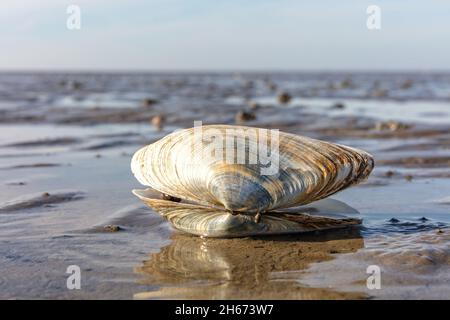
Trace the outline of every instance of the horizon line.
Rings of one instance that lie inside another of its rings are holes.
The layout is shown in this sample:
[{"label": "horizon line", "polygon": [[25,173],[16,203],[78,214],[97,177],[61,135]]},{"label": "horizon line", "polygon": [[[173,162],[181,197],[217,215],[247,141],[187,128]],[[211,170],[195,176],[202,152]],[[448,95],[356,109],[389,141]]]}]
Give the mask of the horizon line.
[{"label": "horizon line", "polygon": [[28,68],[20,69],[13,68],[9,69],[0,69],[0,74],[11,73],[19,74],[38,73],[68,73],[72,74],[93,73],[102,73],[119,74],[128,73],[141,74],[160,73],[164,74],[185,73],[212,74],[211,73],[223,74],[228,73],[312,73],[375,73],[450,73],[450,69],[420,68],[415,69],[411,68],[387,69],[321,69],[317,68],[305,69],[264,69],[260,68],[250,69],[241,68],[231,69],[193,69],[143,69],[141,70],[133,68],[127,69],[109,69],[103,68],[97,69],[81,68],[77,69],[49,68],[26,69]]}]

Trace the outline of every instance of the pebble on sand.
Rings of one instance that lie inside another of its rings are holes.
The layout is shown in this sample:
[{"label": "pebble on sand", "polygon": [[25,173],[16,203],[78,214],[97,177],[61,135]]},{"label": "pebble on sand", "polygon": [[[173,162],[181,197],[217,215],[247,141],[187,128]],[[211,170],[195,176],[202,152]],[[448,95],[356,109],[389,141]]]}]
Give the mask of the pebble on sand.
[{"label": "pebble on sand", "polygon": [[252,112],[242,111],[242,110],[236,113],[235,119],[236,123],[240,123],[248,121],[255,120],[256,119],[256,115]]},{"label": "pebble on sand", "polygon": [[285,92],[283,92],[279,94],[277,98],[279,103],[282,104],[287,104],[291,101],[292,97],[289,93]]},{"label": "pebble on sand", "polygon": [[165,118],[163,115],[156,115],[151,118],[151,124],[156,128],[159,130],[161,130],[164,124]]},{"label": "pebble on sand", "polygon": [[83,83],[78,81],[75,81],[71,82],[71,89],[75,90],[79,90],[83,87]]},{"label": "pebble on sand", "polygon": [[391,170],[387,170],[389,171],[386,171],[384,175],[388,178],[390,178],[395,175],[395,172]]},{"label": "pebble on sand", "polygon": [[147,98],[142,101],[142,105],[145,107],[148,107],[156,104],[159,102],[155,99]]},{"label": "pebble on sand", "polygon": [[15,186],[22,186],[26,185],[26,182],[20,181],[10,181],[12,182],[7,182],[6,185]]},{"label": "pebble on sand", "polygon": [[390,120],[392,121],[378,122],[376,123],[374,129],[377,131],[390,131],[394,132],[402,130],[406,130],[412,127],[410,125],[396,121]]},{"label": "pebble on sand", "polygon": [[109,232],[117,232],[123,230],[120,226],[116,225],[105,225],[103,228],[104,231]]},{"label": "pebble on sand", "polygon": [[345,106],[342,102],[338,102],[334,104],[331,107],[331,109],[336,110],[341,110],[345,108]]}]

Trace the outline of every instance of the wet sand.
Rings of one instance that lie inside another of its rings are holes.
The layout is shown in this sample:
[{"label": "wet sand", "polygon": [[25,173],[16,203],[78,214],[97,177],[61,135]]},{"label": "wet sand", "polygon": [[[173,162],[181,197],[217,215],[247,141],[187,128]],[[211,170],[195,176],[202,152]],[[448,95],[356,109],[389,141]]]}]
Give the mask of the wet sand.
[{"label": "wet sand", "polygon": [[[439,231],[434,230],[417,234],[404,235],[395,237],[382,235],[369,239],[365,241],[365,250],[361,250],[354,254],[343,254],[333,261],[328,261],[322,264],[314,264],[307,275],[301,281],[301,286],[307,286],[318,287],[326,285],[330,288],[345,292],[357,292],[365,294],[372,298],[381,297],[385,299],[449,299],[448,292],[450,284],[450,267],[449,246],[450,234],[448,229]],[[365,286],[368,275],[364,270],[370,265],[376,265],[381,267],[381,289],[369,289]],[[332,272],[333,276],[329,276]]]},{"label": "wet sand", "polygon": [[140,299],[158,298],[179,299],[290,299],[329,299],[364,298],[365,294],[337,292],[333,290],[300,286],[297,281],[312,262],[323,262],[332,259],[331,254],[354,252],[363,247],[363,240],[356,229],[336,232],[318,233],[309,235],[276,237],[232,239],[205,239],[183,235],[172,236],[170,245],[163,247],[160,251],[149,256],[135,271],[141,276],[139,283],[158,287],[154,290],[136,293],[134,297]]},{"label": "wet sand", "polygon": [[[259,299],[266,298],[286,299],[449,298],[449,258],[450,186],[449,174],[450,140],[450,75],[413,75],[262,74],[162,75],[40,74],[0,76],[0,278],[0,298],[134,299],[187,298]],[[192,127],[194,120],[202,120],[204,124],[242,122],[246,125],[276,129],[362,148],[375,155],[376,167],[368,181],[332,196],[358,210],[363,221],[362,228],[285,237],[229,239],[202,239],[180,234],[131,194],[133,188],[142,188],[132,176],[129,166],[131,155],[141,146],[152,142],[178,128]],[[368,290],[366,268],[373,264],[379,265],[382,271],[382,290]],[[66,268],[73,264],[81,266],[81,290],[68,290]],[[372,94],[375,80],[389,93],[381,97]],[[284,90],[293,97],[288,103],[279,103],[276,96]],[[414,78],[412,86],[402,90],[401,82]]]}]

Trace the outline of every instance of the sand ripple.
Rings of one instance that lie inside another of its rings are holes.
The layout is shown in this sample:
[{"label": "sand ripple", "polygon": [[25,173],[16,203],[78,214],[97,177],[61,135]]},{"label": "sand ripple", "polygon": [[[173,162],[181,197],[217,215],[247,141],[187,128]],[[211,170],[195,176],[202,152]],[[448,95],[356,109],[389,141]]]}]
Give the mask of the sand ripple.
[{"label": "sand ripple", "polygon": [[83,198],[84,193],[80,191],[55,191],[40,193],[36,193],[24,195],[12,200],[8,201],[4,203],[0,203],[0,213],[4,213],[26,209],[35,208],[48,205],[69,201],[77,200]]}]

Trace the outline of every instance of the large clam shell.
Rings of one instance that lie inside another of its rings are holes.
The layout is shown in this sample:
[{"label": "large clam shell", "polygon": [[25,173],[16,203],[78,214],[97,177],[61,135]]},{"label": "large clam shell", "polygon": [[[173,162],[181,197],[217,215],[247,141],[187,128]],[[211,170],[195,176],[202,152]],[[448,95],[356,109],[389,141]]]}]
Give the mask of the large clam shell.
[{"label": "large clam shell", "polygon": [[308,206],[268,212],[262,216],[260,222],[255,222],[254,215],[248,213],[232,214],[224,210],[190,203],[178,203],[161,199],[157,192],[150,189],[144,190],[133,190],[133,193],[145,203],[164,217],[178,230],[195,235],[207,237],[237,237],[271,235],[289,234],[342,228],[362,223],[359,218],[349,216],[358,212],[354,209],[337,200],[331,199],[324,199]]},{"label": "large clam shell", "polygon": [[[223,125],[202,126],[202,139],[195,135],[197,128],[191,128],[173,133],[152,144],[142,148],[134,154],[131,164],[132,172],[141,183],[163,193],[193,202],[197,204],[240,212],[263,212],[306,204],[329,196],[366,178],[372,170],[374,163],[371,155],[361,150],[283,132],[274,138],[268,130],[248,127]],[[257,143],[260,136],[266,136],[270,146],[278,146],[272,150],[271,158],[277,161],[278,169],[276,173],[271,175],[263,175],[260,171],[268,165],[260,159],[259,153],[257,163],[238,163],[239,146],[244,148],[248,158],[255,157],[255,152],[261,145]],[[215,157],[204,157],[211,149],[211,141],[218,141],[216,137],[220,137],[223,150],[219,150],[222,157],[218,156],[215,148]],[[234,152],[230,158],[228,145],[229,141],[233,141],[231,145]],[[246,219],[244,214],[240,219]]]}]

